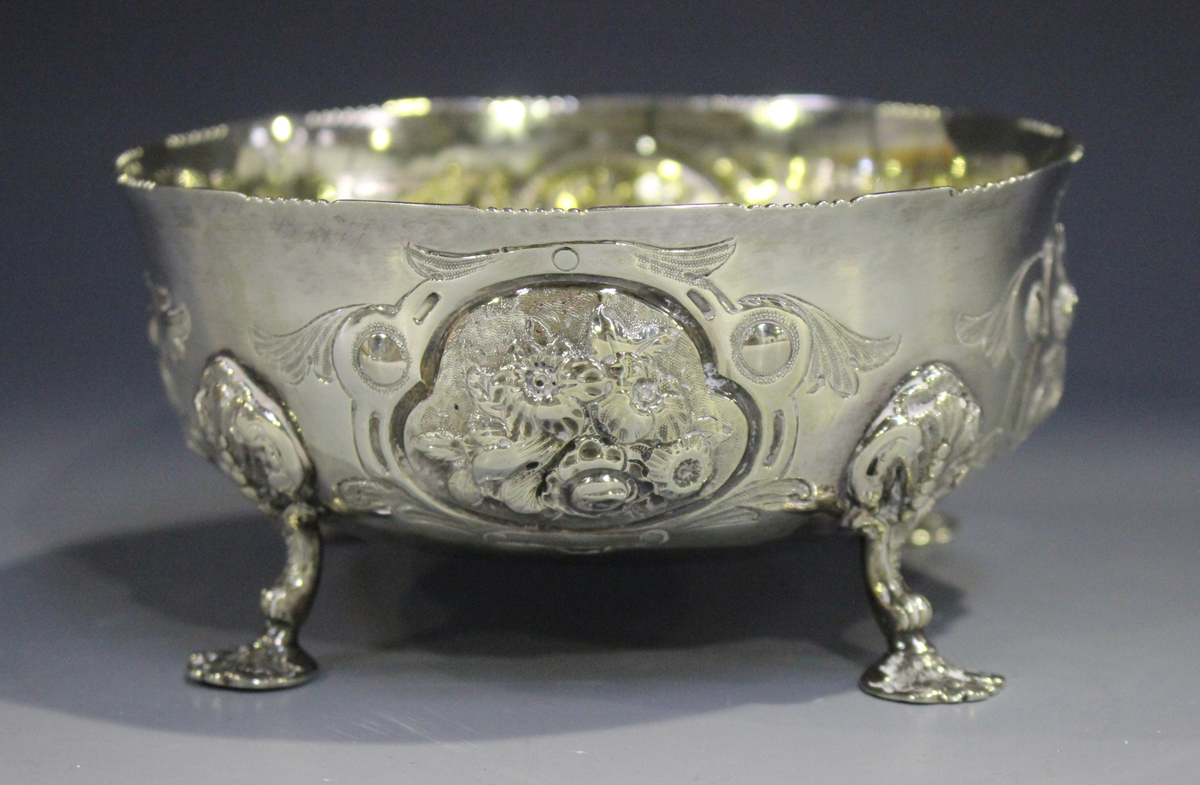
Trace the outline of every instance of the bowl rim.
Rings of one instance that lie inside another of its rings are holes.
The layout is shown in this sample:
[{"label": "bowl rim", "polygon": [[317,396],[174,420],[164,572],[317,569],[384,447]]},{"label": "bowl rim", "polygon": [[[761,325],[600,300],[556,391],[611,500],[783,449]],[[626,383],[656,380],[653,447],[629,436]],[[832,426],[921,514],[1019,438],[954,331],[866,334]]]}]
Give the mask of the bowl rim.
[{"label": "bowl rim", "polygon": [[[167,136],[123,151],[114,161],[117,184],[139,190],[159,189],[230,194],[255,202],[324,205],[362,203],[427,208],[462,208],[482,212],[550,214],[639,209],[689,209],[707,207],[731,207],[746,210],[786,210],[832,204],[852,204],[863,200],[918,192],[943,191],[953,194],[968,194],[1008,187],[1082,160],[1085,146],[1063,127],[1022,116],[918,103],[801,93],[786,93],[771,95],[706,95],[617,93],[574,96],[412,97],[389,99],[382,103],[295,113],[283,112],[254,116]],[[149,148],[179,149],[223,140],[233,128],[264,124],[281,117],[310,124],[369,127],[370,120],[405,118],[404,107],[419,106],[421,115],[437,112],[479,113],[495,102],[516,100],[523,102],[552,101],[573,105],[623,105],[676,106],[710,110],[716,108],[743,110],[763,102],[789,101],[802,110],[818,111],[849,107],[916,116],[923,114],[928,118],[989,124],[1015,132],[1046,146],[1047,159],[1021,173],[968,186],[938,185],[866,192],[850,198],[789,203],[749,204],[732,201],[653,205],[600,205],[583,208],[536,208],[482,207],[467,203],[416,202],[392,199],[320,199],[258,196],[236,189],[159,183],[131,172]]]}]

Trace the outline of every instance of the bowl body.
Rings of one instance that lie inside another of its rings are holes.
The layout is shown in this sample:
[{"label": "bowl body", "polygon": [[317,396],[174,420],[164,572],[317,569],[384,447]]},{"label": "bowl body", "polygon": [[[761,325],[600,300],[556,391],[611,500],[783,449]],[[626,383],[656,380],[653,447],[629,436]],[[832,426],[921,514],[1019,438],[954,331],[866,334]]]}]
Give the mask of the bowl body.
[{"label": "bowl body", "polygon": [[[227,471],[258,503],[277,510],[302,498],[355,524],[479,546],[575,551],[748,544],[786,535],[807,522],[844,515],[854,499],[848,467],[868,432],[915,373],[951,373],[973,408],[971,450],[955,457],[957,477],[1020,441],[1057,405],[1075,296],[1064,274],[1057,206],[1079,148],[1058,130],[1044,125],[898,105],[786,96],[772,99],[401,101],[370,109],[265,119],[176,137],[123,155],[118,167],[150,244],[153,339],[166,385],[195,447]],[[781,191],[809,203],[757,206]],[[469,200],[479,205],[420,203],[439,199]]]}]

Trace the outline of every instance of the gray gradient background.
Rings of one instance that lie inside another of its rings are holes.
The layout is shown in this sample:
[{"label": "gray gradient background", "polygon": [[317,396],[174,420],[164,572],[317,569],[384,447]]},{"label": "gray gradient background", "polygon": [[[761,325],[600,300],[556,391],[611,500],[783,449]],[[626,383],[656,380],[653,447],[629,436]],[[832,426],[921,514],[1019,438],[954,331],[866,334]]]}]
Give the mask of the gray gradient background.
[{"label": "gray gradient background", "polygon": [[[209,4],[25,4],[0,16],[0,781],[186,781],[407,782],[726,782],[857,781],[891,770],[897,781],[1195,782],[1200,770],[1200,710],[1189,675],[1200,640],[1196,622],[1200,372],[1197,184],[1200,180],[1200,13],[1192,3],[575,3]],[[918,556],[914,580],[938,607],[937,640],[955,656],[1013,677],[1004,696],[977,707],[926,710],[869,702],[850,686],[881,640],[871,626],[849,543],[809,543],[659,564],[603,560],[586,568],[403,548],[339,547],[313,619],[312,642],[330,672],[306,690],[264,697],[223,695],[182,684],[180,655],[193,646],[236,642],[254,630],[254,588],[276,570],[279,547],[230,486],[182,448],[144,335],[146,303],[137,230],[110,173],[113,156],[136,143],[242,116],[370,103],[401,95],[603,94],[813,92],[982,108],[1050,121],[1074,131],[1088,149],[1064,204],[1069,270],[1081,296],[1062,411],[1026,448],[951,499],[968,524],[953,546]]]}]

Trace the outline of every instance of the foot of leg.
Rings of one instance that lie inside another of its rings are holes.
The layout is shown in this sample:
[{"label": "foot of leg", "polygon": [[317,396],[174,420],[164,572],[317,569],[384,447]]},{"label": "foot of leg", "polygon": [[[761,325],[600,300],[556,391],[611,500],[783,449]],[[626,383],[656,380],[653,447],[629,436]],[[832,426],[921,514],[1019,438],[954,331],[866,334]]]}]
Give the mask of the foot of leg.
[{"label": "foot of leg", "polygon": [[321,541],[316,511],[307,504],[297,503],[288,507],[282,514],[282,530],[286,548],[286,559],[283,571],[273,586],[262,591],[261,606],[267,622],[264,633],[252,643],[230,650],[218,650],[192,654],[188,662],[187,677],[192,681],[218,687],[247,690],[270,690],[297,686],[311,680],[317,673],[317,662],[298,645],[298,632],[309,611],[318,584],[321,561]]},{"label": "foot of leg", "polygon": [[901,573],[901,551],[907,542],[920,544],[949,539],[952,530],[932,510],[937,501],[958,484],[972,465],[981,414],[968,389],[948,366],[936,363],[916,369],[901,383],[855,449],[847,468],[846,487],[848,498],[847,526],[863,535],[865,579],[880,626],[889,641],[889,652],[863,674],[859,686],[870,695],[900,702],[936,704],[984,700],[999,691],[1005,682],[1001,676],[968,671],[944,660],[924,636],[924,629],[932,620],[932,608],[926,598],[908,588]]},{"label": "foot of leg", "polygon": [[266,631],[252,643],[230,650],[217,650],[193,654],[189,657],[187,677],[192,681],[213,686],[244,690],[272,690],[298,686],[314,678],[317,672],[317,662],[296,643],[294,631],[269,621]]},{"label": "foot of leg", "polygon": [[897,635],[886,655],[864,672],[859,684],[863,691],[876,697],[894,701],[924,704],[941,704],[980,701],[992,696],[1004,686],[1003,676],[967,671],[945,660],[920,632],[910,632]]}]

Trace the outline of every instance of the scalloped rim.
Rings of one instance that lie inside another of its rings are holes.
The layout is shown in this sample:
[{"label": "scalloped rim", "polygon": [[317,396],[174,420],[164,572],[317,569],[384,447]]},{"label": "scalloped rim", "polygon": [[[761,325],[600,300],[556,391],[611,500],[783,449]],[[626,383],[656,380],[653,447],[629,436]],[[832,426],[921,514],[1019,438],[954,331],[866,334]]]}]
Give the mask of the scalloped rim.
[{"label": "scalloped rim", "polygon": [[[757,205],[723,202],[668,205],[605,205],[581,209],[480,207],[468,204],[448,204],[383,200],[341,199],[329,201],[287,197],[258,197],[235,190],[165,185],[127,174],[121,170],[142,157],[145,147],[139,146],[125,150],[115,160],[117,184],[141,190],[167,189],[229,194],[260,203],[305,204],[328,206],[340,203],[390,204],[428,208],[456,207],[483,212],[514,214],[581,214],[599,211],[641,209],[691,209],[705,207],[732,207],[747,210],[783,210],[851,205],[863,200],[909,193],[944,191],[952,196],[982,193],[1031,179],[1059,166],[1076,164],[1083,157],[1084,145],[1073,140],[1065,129],[1046,122],[1024,117],[1008,117],[1012,123],[1023,130],[1052,138],[1067,138],[1071,145],[1065,155],[1030,171],[1003,179],[960,188],[948,185],[865,193],[847,200]],[[670,96],[644,96],[636,94],[600,94],[580,99],[572,96],[514,96],[437,98],[429,99],[432,107],[473,108],[491,101],[515,98],[522,100],[559,100],[577,105],[585,101],[621,101],[642,99],[691,103],[732,105],[785,98],[798,100],[817,108],[836,105],[860,104],[873,106],[879,111],[934,117],[954,110],[936,105],[810,94]],[[309,111],[285,116],[303,118],[307,121],[316,118],[345,119],[343,123],[327,122],[322,125],[351,127],[350,118],[377,113],[391,114],[384,106],[396,98],[380,104]],[[228,135],[230,123],[222,123],[181,133],[170,134],[160,142],[172,150],[216,141]],[[234,122],[253,123],[262,116]]]}]

